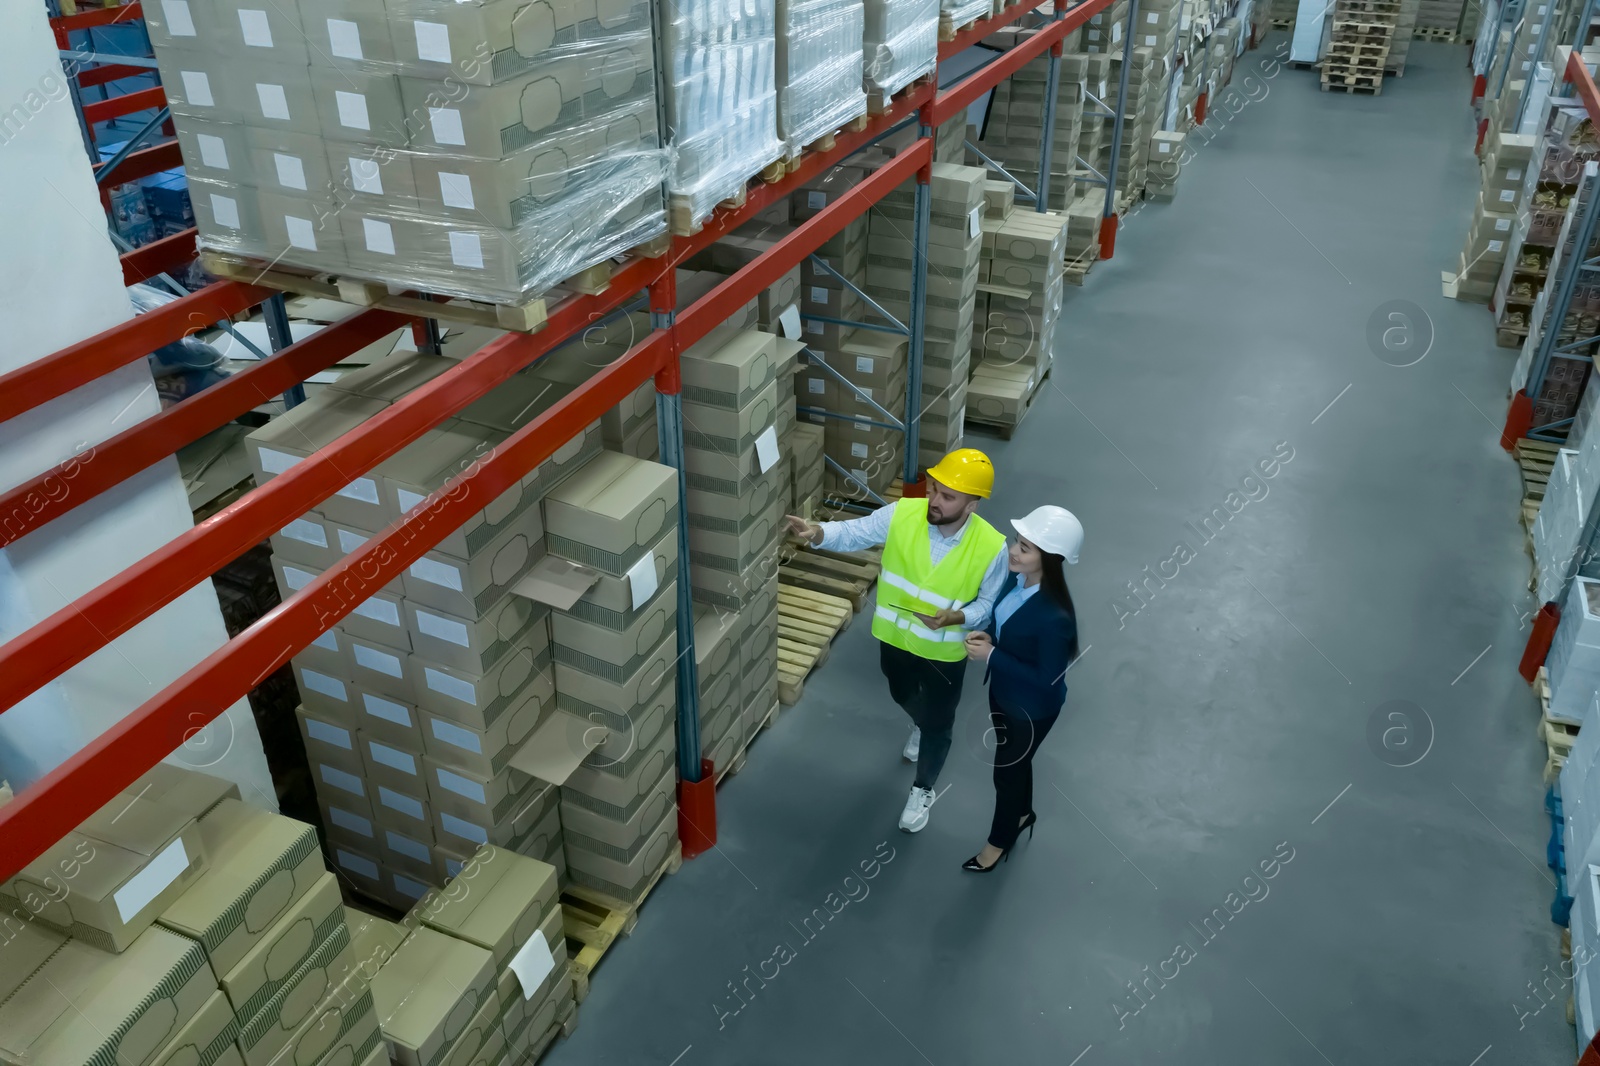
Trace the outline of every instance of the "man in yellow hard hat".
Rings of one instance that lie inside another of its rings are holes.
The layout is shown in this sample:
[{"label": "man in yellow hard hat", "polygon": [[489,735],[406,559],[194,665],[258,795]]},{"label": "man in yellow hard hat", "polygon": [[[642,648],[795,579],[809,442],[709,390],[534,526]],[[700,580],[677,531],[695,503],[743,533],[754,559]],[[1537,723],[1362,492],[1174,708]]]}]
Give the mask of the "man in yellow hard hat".
[{"label": "man in yellow hard hat", "polygon": [[965,671],[964,634],[985,627],[1008,570],[1006,537],[974,512],[979,501],[990,496],[995,478],[991,462],[981,451],[965,448],[951,452],[927,472],[927,498],[905,498],[856,520],[819,523],[788,515],[788,530],[813,546],[844,552],[884,545],[872,633],[880,642],[880,663],[893,699],[910,717],[914,727],[902,755],[916,764],[916,777],[898,826],[905,832],[917,832],[926,826],[937,780],[949,749]]}]

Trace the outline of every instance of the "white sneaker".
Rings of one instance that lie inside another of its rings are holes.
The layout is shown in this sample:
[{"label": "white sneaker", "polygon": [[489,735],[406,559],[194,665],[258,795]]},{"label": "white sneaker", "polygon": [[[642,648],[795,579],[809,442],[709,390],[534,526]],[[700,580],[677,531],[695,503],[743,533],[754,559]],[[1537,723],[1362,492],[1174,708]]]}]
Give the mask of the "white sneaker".
[{"label": "white sneaker", "polygon": [[914,763],[919,759],[921,737],[920,728],[913,728],[903,750],[902,755],[905,761]]},{"label": "white sneaker", "polygon": [[913,786],[899,821],[899,827],[902,831],[910,833],[920,832],[928,823],[930,809],[936,797],[932,790]]}]

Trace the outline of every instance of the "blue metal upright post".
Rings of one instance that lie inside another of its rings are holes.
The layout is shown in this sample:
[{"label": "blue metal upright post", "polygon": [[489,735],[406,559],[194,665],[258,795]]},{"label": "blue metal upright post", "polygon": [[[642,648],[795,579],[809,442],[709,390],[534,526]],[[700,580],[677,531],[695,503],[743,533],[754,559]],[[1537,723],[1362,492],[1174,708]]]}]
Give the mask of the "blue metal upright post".
[{"label": "blue metal upright post", "polygon": [[[925,340],[925,310],[927,286],[927,250],[929,246],[931,210],[931,153],[929,164],[918,172],[914,189],[913,258],[911,276],[908,361],[903,476],[903,486],[913,486],[918,479],[920,445],[920,419],[922,408],[922,376]],[[926,122],[927,114],[925,110],[919,125],[919,135],[931,143],[936,131]]]},{"label": "blue metal upright post", "polygon": [[[263,315],[272,349],[276,352],[288,347],[292,342],[292,335],[283,293],[276,293],[261,305]],[[292,408],[305,401],[306,397],[303,384],[296,383],[282,395],[286,409]]]},{"label": "blue metal upright post", "polygon": [[1128,87],[1138,10],[1138,0],[1128,0],[1128,11],[1124,30],[1123,53],[1120,66],[1118,95],[1113,117],[1113,133],[1107,169],[1105,173],[1106,194],[1100,234],[1100,257],[1107,260],[1113,256],[1118,219],[1116,187],[1120,162],[1121,146],[1127,108]]},{"label": "blue metal upright post", "polygon": [[[1048,68],[1043,111],[1043,132],[1037,181],[1035,188],[1035,212],[1042,213],[1048,212],[1048,204],[1054,143],[1054,128],[1056,117],[1060,70],[1060,43],[1050,49],[1048,57]],[[1064,12],[1056,10],[1053,20],[1064,18]]]}]

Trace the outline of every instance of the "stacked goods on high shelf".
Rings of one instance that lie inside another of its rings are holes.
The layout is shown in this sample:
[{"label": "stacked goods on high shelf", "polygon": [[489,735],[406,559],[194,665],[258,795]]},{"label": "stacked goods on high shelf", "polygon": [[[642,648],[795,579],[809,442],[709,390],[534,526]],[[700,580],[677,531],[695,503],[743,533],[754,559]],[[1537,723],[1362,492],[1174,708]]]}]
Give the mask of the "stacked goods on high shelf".
[{"label": "stacked goods on high shelf", "polygon": [[937,63],[941,0],[864,0],[865,26],[863,47],[865,87],[869,98],[869,111],[881,114],[892,96],[922,77],[933,73]]},{"label": "stacked goods on high shelf", "polygon": [[[522,760],[540,726],[555,726],[548,608],[513,589],[544,558],[546,545],[539,501],[600,450],[599,425],[585,431],[461,526],[381,591],[349,590],[344,595],[362,602],[292,660],[302,705],[297,711],[321,813],[337,864],[366,893],[403,910],[486,841],[560,864],[561,838],[554,787],[533,775],[540,766]],[[332,496],[272,537],[274,571],[285,599],[416,506],[559,399],[550,382],[523,372]],[[442,357],[400,352],[340,378],[245,439],[257,481],[263,483],[455,363]]]},{"label": "stacked goods on high shelf", "polygon": [[[1552,824],[1551,865],[1556,867],[1558,886],[1551,917],[1560,920],[1564,906],[1571,906],[1565,917],[1569,931],[1573,994],[1572,1004],[1578,1047],[1588,1047],[1600,1026],[1600,875],[1600,834],[1596,818],[1600,810],[1600,775],[1595,772],[1600,757],[1600,727],[1594,727],[1595,711],[1586,707],[1585,722],[1590,725],[1569,741],[1570,746],[1561,766],[1556,794],[1547,798]],[[1554,723],[1540,722],[1547,736],[1558,733]]]},{"label": "stacked goods on high shelf", "polygon": [[370,985],[374,968],[354,951],[337,878],[325,868],[314,827],[242,802],[235,785],[164,764],[157,767],[31,863],[3,889],[8,931],[0,973],[0,1054],[7,1062],[54,1063],[114,1062],[128,1066],[265,1066],[284,1061],[316,1066],[378,1066],[387,1059]]},{"label": "stacked goods on high shelf", "polygon": [[994,0],[941,0],[939,20],[939,40],[944,41],[952,40],[958,30],[965,28],[978,19],[987,18],[993,13],[998,13],[998,8],[994,6]]},{"label": "stacked goods on high shelf", "polygon": [[[1600,577],[1600,536],[1585,540],[1584,533],[1600,488],[1600,431],[1593,431],[1594,414],[1600,403],[1600,389],[1586,390],[1569,439],[1576,447],[1562,448],[1555,453],[1544,495],[1530,531],[1530,546],[1534,561],[1533,589],[1540,604],[1559,600],[1569,570],[1588,578]],[[1571,697],[1563,697],[1563,703],[1571,706]]]},{"label": "stacked goods on high shelf", "polygon": [[[983,153],[1015,175],[1026,177],[1037,175],[1044,133],[1043,121],[1049,61],[1047,56],[1038,56],[993,90],[979,144]],[[1075,176],[1085,100],[1084,85],[1088,55],[1064,56],[1058,67],[1058,85],[1052,143],[1048,205],[1052,210],[1066,210],[1076,193]],[[1036,30],[1008,27],[990,38],[1006,38],[1005,47],[1015,47],[1030,38]]]},{"label": "stacked goods on high shelf", "polygon": [[1323,90],[1336,89],[1353,93],[1359,91],[1380,95],[1383,80],[1401,11],[1402,0],[1335,0],[1326,51],[1321,61],[1321,84]]},{"label": "stacked goods on high shelf", "polygon": [[564,12],[561,24],[530,25],[515,0],[388,0],[299,13],[293,4],[248,8],[213,0],[176,0],[145,13],[189,177],[202,250],[505,305],[524,303],[567,278],[664,233],[661,185],[667,161],[657,129],[650,7],[644,0],[627,0],[604,18]]},{"label": "stacked goods on high shelf", "polygon": [[[1561,36],[1553,32],[1544,35],[1544,25],[1557,4],[1531,4],[1510,27],[1501,28],[1478,42],[1474,52],[1474,70],[1485,77],[1485,96],[1480,102],[1480,117],[1487,122],[1488,131],[1511,130],[1518,123],[1525,94],[1534,82],[1534,66],[1541,59],[1548,59]],[[1539,48],[1541,35],[1545,36],[1546,54],[1541,57]],[[1488,58],[1491,48],[1493,52],[1492,66]]]},{"label": "stacked goods on high shelf", "polygon": [[976,129],[968,126],[965,111],[935,129],[934,161],[961,164],[966,161],[966,140],[978,140]]},{"label": "stacked goods on high shelf", "polygon": [[823,139],[866,114],[866,99],[863,87],[863,54],[864,12],[862,0],[776,0],[776,105],[777,129],[786,159],[797,161],[806,146]]},{"label": "stacked goods on high shelf", "polygon": [[[1480,155],[1481,186],[1467,240],[1456,269],[1458,297],[1486,302],[1493,294],[1513,245],[1513,227],[1529,191],[1536,183],[1530,165],[1536,141],[1534,135],[1510,134],[1495,130],[1486,141]],[[1531,305],[1534,278],[1527,278],[1527,298],[1514,297],[1517,307],[1508,311],[1503,300],[1497,308],[1500,329],[1522,336],[1526,331],[1526,314]],[[1518,264],[1518,271],[1528,265],[1542,277],[1546,257],[1535,255],[1529,264]]]},{"label": "stacked goods on high shelf", "polygon": [[1150,161],[1146,186],[1146,194],[1150,199],[1164,202],[1173,200],[1176,192],[1176,182],[1180,175],[1185,137],[1184,133],[1162,131],[1152,135],[1149,148]]},{"label": "stacked goods on high shelf", "polygon": [[[919,408],[918,466],[927,467],[962,443],[971,353],[978,319],[977,309],[986,177],[984,169],[937,162],[932,168],[925,294],[923,368]],[[914,252],[910,238],[914,215],[914,185],[908,181],[886,195],[869,213],[867,294],[902,322],[910,321],[909,291]],[[869,379],[862,371],[870,347],[875,369],[886,358],[890,367],[889,397],[904,397],[904,339],[860,329],[850,339],[835,367],[860,385]],[[896,433],[872,427],[876,446],[890,445]],[[875,491],[886,489],[898,471],[885,468],[878,476]]]},{"label": "stacked goods on high shelf", "polygon": [[1077,52],[1064,55],[1060,67],[1062,79],[1082,84],[1083,102],[1080,109],[1079,135],[1074,158],[1075,187],[1069,205],[1075,207],[1091,200],[1103,206],[1105,189],[1088,167],[1098,168],[1102,146],[1108,143],[1112,127],[1102,113],[1115,105],[1116,83],[1108,81],[1111,68],[1110,56],[1103,53]]},{"label": "stacked goods on high shelf", "polygon": [[735,9],[719,0],[685,0],[660,7],[659,62],[664,74],[667,143],[672,150],[667,179],[670,223],[675,234],[693,234],[722,200],[742,200],[748,181],[758,174],[775,181],[784,170],[776,165],[784,151],[778,137],[776,77],[777,26],[775,0],[758,0]]},{"label": "stacked goods on high shelf", "polygon": [[1015,210],[1007,214],[1001,209],[983,218],[983,255],[980,300],[983,307],[981,344],[967,397],[967,419],[1009,436],[1030,409],[1034,397],[1050,371],[1062,300],[1068,221],[1062,214]]}]

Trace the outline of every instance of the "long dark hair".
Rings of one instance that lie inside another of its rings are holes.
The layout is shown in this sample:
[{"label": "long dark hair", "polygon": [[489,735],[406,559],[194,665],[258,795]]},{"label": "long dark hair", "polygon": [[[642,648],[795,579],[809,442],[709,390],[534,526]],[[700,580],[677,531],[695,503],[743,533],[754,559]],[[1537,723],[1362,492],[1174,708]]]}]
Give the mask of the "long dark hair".
[{"label": "long dark hair", "polygon": [[1068,649],[1068,657],[1069,663],[1076,660],[1079,654],[1079,644],[1076,626],[1076,617],[1075,608],[1064,575],[1064,559],[1062,555],[1045,552],[1040,548],[1041,564],[1041,579],[1042,591],[1060,608],[1073,618],[1074,624],[1073,636]]}]

